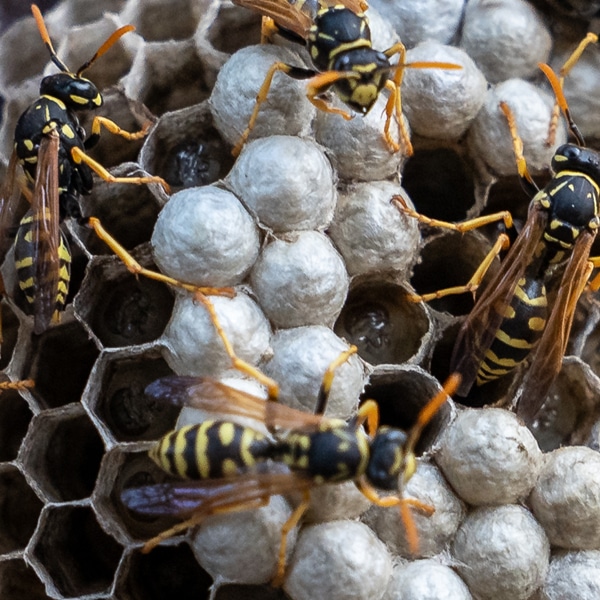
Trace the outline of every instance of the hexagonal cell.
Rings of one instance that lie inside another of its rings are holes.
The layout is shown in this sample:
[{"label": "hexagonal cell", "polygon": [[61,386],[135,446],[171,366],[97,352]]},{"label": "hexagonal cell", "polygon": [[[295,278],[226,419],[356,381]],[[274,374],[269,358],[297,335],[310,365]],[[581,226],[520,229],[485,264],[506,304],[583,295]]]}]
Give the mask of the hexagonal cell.
[{"label": "hexagonal cell", "polygon": [[[422,262],[415,266],[411,282],[418,294],[429,294],[450,287],[459,286],[467,284],[493,245],[483,235],[475,231],[462,234],[457,232],[445,233],[429,239],[421,253]],[[433,308],[440,311],[446,311],[454,315],[468,314],[474,305],[473,296],[467,292],[456,295],[450,295],[430,301],[429,305]],[[495,259],[488,271],[479,289],[479,293],[484,289],[486,284],[498,269],[500,264],[499,260]]]},{"label": "hexagonal cell", "polygon": [[163,177],[172,187],[174,191],[183,188],[210,184],[225,177],[233,164],[234,160],[230,153],[230,147],[221,137],[213,125],[212,115],[207,102],[199,104],[163,115],[148,137],[140,155],[140,164],[149,172]]},{"label": "hexagonal cell", "polygon": [[[161,335],[170,317],[174,302],[173,296],[165,284],[142,277],[134,277],[117,257],[94,257],[91,262],[80,292],[74,303],[75,310],[104,347],[120,347],[146,343],[154,340]],[[131,253],[146,268],[154,268],[149,245],[142,245]]]},{"label": "hexagonal cell", "polygon": [[[439,392],[439,385],[433,377],[420,367],[376,367],[361,397],[363,400],[372,399],[376,401],[379,407],[381,424],[399,428],[407,431],[414,425],[419,411]],[[452,407],[451,401],[447,401],[431,420],[428,426],[424,429],[416,449],[418,455],[428,448],[450,418]]]},{"label": "hexagonal cell", "polygon": [[27,371],[26,377],[35,380],[34,395],[43,407],[56,407],[79,401],[86,384],[91,369],[99,353],[98,349],[79,323],[72,321],[50,329],[40,336],[33,336],[30,361],[31,365]]},{"label": "hexagonal cell", "polygon": [[[110,36],[123,24],[117,15],[106,12],[98,20],[68,30],[58,36],[53,36],[57,53],[66,66],[74,71],[91,58]],[[111,46],[106,56],[101,56],[90,68],[85,70],[85,77],[92,81],[99,90],[115,85],[130,69],[138,48],[143,45],[143,40],[136,34],[129,32]],[[38,43],[43,47],[41,39]],[[53,67],[52,72],[57,72]]]},{"label": "hexagonal cell", "polygon": [[116,596],[122,600],[161,600],[165,598],[177,598],[177,600],[200,600],[204,598],[209,598],[212,579],[209,574],[200,567],[191,550],[185,543],[176,546],[158,547],[148,554],[135,551],[127,557],[117,581],[115,592]]},{"label": "hexagonal cell", "polygon": [[399,285],[383,281],[357,281],[351,287],[346,302],[333,330],[340,336],[357,345],[360,356],[370,364],[399,364],[414,358],[422,353],[431,324],[428,314],[422,304],[409,302],[406,298],[408,291]]},{"label": "hexagonal cell", "polygon": [[24,549],[35,529],[43,504],[27,483],[22,473],[15,466],[5,465],[0,467],[0,554],[3,554]]},{"label": "hexagonal cell", "polygon": [[[48,16],[48,21],[55,23],[59,23],[66,29],[78,25],[98,20],[104,14],[108,12],[117,13],[121,11],[126,0],[105,0],[100,6],[93,0],[61,0],[58,6]],[[55,0],[49,3],[47,0],[39,4],[56,4]]]},{"label": "hexagonal cell", "polygon": [[161,348],[155,347],[137,355],[130,350],[118,353],[105,353],[100,360],[100,381],[89,400],[89,406],[108,428],[117,441],[126,442],[157,439],[174,427],[180,408],[172,404],[164,403],[159,404],[145,396],[144,391],[147,385],[156,379],[173,373],[161,355]]},{"label": "hexagonal cell", "polygon": [[190,37],[194,32],[198,19],[199,10],[195,6],[196,2],[188,0],[174,0],[168,7],[168,13],[162,0],[129,0],[126,5],[121,15],[125,22],[133,24],[140,35],[146,40],[150,41],[178,39],[184,39]]},{"label": "hexagonal cell", "polygon": [[[181,41],[151,42],[146,44],[140,49],[130,72],[123,82],[126,95],[146,105],[152,113],[159,115],[195,104],[207,99],[210,94],[210,85],[206,77],[206,69],[200,60],[192,39]],[[162,21],[170,21],[163,17]]]},{"label": "hexagonal cell", "polygon": [[28,78],[36,76],[41,72],[48,60],[48,52],[41,42],[38,30],[29,10],[29,3],[15,3],[15,6],[25,6],[23,17],[29,17],[14,23],[10,29],[3,34],[0,46],[0,52],[4,58],[0,70],[0,79],[3,90]]},{"label": "hexagonal cell", "polygon": [[16,390],[4,390],[0,402],[0,462],[11,461],[16,458],[21,444],[33,415],[25,399]]},{"label": "hexagonal cell", "polygon": [[32,538],[27,557],[39,573],[44,573],[44,578],[53,594],[59,594],[65,597],[76,597],[100,593],[109,593],[122,552],[121,546],[102,530],[95,517],[91,508],[87,506],[49,505],[43,510],[37,530]]},{"label": "hexagonal cell", "polygon": [[31,567],[21,558],[15,558],[10,560],[0,561],[0,596],[5,600],[47,600],[48,597],[45,592],[45,588]]},{"label": "hexagonal cell", "polygon": [[[126,508],[120,498],[122,490],[173,480],[153,462],[145,451],[123,452],[122,448],[117,447],[106,454],[103,460],[98,478],[98,484],[93,496],[93,505],[100,516],[106,529],[125,544],[147,540],[167,529],[177,522],[177,518],[169,516],[157,517],[151,517],[133,512]],[[151,446],[145,445],[146,449]]]},{"label": "hexagonal cell", "polygon": [[420,149],[407,161],[402,178],[402,184],[408,193],[414,204],[417,211],[428,217],[454,222],[465,219],[467,212],[475,203],[473,177],[471,171],[459,154],[449,148]]},{"label": "hexagonal cell", "polygon": [[214,21],[210,25],[206,36],[211,45],[218,51],[228,54],[232,54],[241,48],[250,44],[259,44],[261,37],[261,18],[255,13],[246,9],[221,3]]},{"label": "hexagonal cell", "polygon": [[20,450],[19,459],[23,464],[24,468],[34,479],[51,501],[71,501],[89,497],[94,487],[104,449],[101,438],[80,404],[70,406],[42,412],[34,418],[27,436]]},{"label": "hexagonal cell", "polygon": [[0,314],[2,330],[2,340],[0,356],[0,370],[5,369],[10,361],[17,342],[18,332],[20,324],[18,319],[14,312],[6,302],[2,301],[0,305],[1,316]]}]

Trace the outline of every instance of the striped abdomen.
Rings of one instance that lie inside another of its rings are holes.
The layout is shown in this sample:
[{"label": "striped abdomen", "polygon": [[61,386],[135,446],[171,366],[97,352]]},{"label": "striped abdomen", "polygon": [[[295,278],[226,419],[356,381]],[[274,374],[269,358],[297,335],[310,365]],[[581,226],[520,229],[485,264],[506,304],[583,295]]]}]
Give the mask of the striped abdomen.
[{"label": "striped abdomen", "polygon": [[47,218],[49,216],[35,215],[30,211],[23,218],[20,223],[15,240],[15,249],[14,256],[19,286],[23,293],[27,303],[24,309],[30,314],[34,313],[36,301],[41,293],[49,296],[48,303],[54,301],[54,318],[64,309],[67,298],[70,280],[71,254],[68,242],[62,231],[59,231],[58,248],[58,275],[53,289],[48,289],[48,282],[38,280],[39,266],[36,261],[48,261],[53,259],[45,255],[46,251],[50,252],[50,246],[34,240],[33,231],[34,219]]},{"label": "striped abdomen", "polygon": [[150,452],[150,456],[162,469],[171,474],[190,479],[202,479],[232,477],[271,457],[273,441],[255,430],[227,421],[214,421],[210,420],[196,425],[189,425],[169,433],[162,438]]},{"label": "striped abdomen", "polygon": [[478,386],[505,375],[519,364],[525,360],[541,336],[545,327],[548,314],[546,292],[543,281],[534,278],[529,280],[523,278],[518,283],[512,300],[506,311],[505,316],[490,347],[487,351],[479,368],[476,381]]}]

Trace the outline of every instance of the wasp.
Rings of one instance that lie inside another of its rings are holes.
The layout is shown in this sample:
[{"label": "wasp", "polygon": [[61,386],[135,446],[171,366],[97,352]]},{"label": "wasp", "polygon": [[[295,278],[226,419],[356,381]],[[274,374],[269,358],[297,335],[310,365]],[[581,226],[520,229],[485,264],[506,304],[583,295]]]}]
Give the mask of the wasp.
[{"label": "wasp", "polygon": [[[589,34],[562,68],[560,80],[547,65],[539,65],[552,85],[559,105],[577,142],[564,144],[557,149],[551,161],[554,176],[542,190],[538,188],[528,171],[514,117],[508,105],[502,101],[499,107],[507,120],[512,139],[520,181],[531,199],[526,222],[495,275],[481,295],[459,331],[451,357],[450,370],[460,373],[462,380],[456,394],[466,397],[474,385],[481,386],[506,375],[528,358],[529,366],[517,393],[517,413],[530,423],[541,407],[560,369],[577,303],[590,278],[594,268],[600,266],[600,257],[590,257],[590,251],[600,225],[600,153],[586,147],[582,136],[572,119],[562,91],[564,77],[586,46],[596,41],[596,36]],[[562,277],[553,302],[549,302],[545,284],[558,268],[563,268]],[[589,284],[591,290],[600,289],[600,277],[596,276]],[[476,285],[454,289],[460,291],[474,291]],[[478,283],[488,266],[484,266],[476,278]],[[497,243],[491,254],[505,243]]]},{"label": "wasp", "polygon": [[[46,330],[51,322],[56,322],[66,302],[70,278],[71,252],[66,238],[60,229],[60,221],[68,216],[84,223],[79,204],[79,197],[91,193],[93,186],[93,172],[109,182],[142,184],[158,183],[168,190],[166,183],[160,177],[115,177],[85,152],[99,142],[101,127],[132,141],[147,135],[148,126],[135,133],[126,132],[107,117],[94,116],[89,137],[79,123],[78,113],[91,111],[101,106],[104,101],[97,87],[82,74],[121,37],[135,28],[130,25],[119,28],[105,41],[91,59],[87,61],[73,74],[55,52],[41,13],[36,5],[31,6],[42,41],[49,51],[51,60],[60,72],[43,78],[40,85],[40,96],[19,117],[15,130],[14,149],[0,200],[0,232],[2,239],[0,260],[4,258],[11,244],[7,241],[17,221],[18,225],[14,244],[15,264],[20,287],[25,297],[25,310],[34,316],[34,332],[38,334]],[[19,164],[26,176],[22,179],[15,173]]]},{"label": "wasp", "polygon": [[[402,490],[416,469],[415,446],[423,429],[458,385],[459,376],[451,376],[442,389],[421,411],[414,426],[408,431],[379,425],[378,406],[373,400],[364,401],[355,417],[348,422],[323,416],[335,369],[357,350],[352,346],[331,363],[324,376],[315,414],[307,413],[236,390],[212,379],[173,376],[157,380],[145,392],[155,400],[200,408],[216,416],[197,425],[190,425],[166,434],[150,451],[150,457],[166,472],[187,480],[126,489],[122,490],[121,499],[130,510],[147,515],[179,515],[188,519],[148,541],[142,550],[149,551],[164,539],[197,524],[210,515],[234,512],[267,505],[271,495],[301,492],[302,500],[282,528],[277,571],[273,584],[279,586],[285,575],[286,536],[299,521],[309,506],[311,489],[321,484],[352,481],[371,502],[383,507],[399,507],[411,547],[415,552],[418,547],[418,534],[410,513],[411,506],[430,514],[434,510],[415,499],[403,497]],[[231,417],[249,418],[266,427],[270,436],[249,426],[237,424]],[[397,493],[390,496],[380,496],[375,488]]]},{"label": "wasp", "polygon": [[[307,97],[314,106],[323,111],[340,115],[347,120],[352,118],[351,114],[326,102],[321,96],[331,88],[349,108],[363,115],[367,114],[384,88],[390,93],[386,106],[386,121],[384,127],[384,135],[387,143],[393,152],[400,150],[400,146],[390,133],[391,122],[394,115],[399,127],[406,154],[410,156],[414,152],[402,116],[401,96],[400,91],[404,68],[427,68],[460,69],[460,65],[438,62],[424,62],[405,63],[406,48],[399,42],[382,52],[373,49],[368,19],[364,13],[368,4],[362,0],[234,0],[235,4],[263,14],[263,38],[270,37],[275,30],[289,40],[307,46],[314,68],[303,68],[280,62],[274,63],[270,68],[260,89],[247,127],[233,150],[234,157],[239,154],[255,123],[262,103],[266,100],[275,73],[280,71],[295,79],[308,81]],[[392,64],[390,59],[398,55],[398,64]]]}]

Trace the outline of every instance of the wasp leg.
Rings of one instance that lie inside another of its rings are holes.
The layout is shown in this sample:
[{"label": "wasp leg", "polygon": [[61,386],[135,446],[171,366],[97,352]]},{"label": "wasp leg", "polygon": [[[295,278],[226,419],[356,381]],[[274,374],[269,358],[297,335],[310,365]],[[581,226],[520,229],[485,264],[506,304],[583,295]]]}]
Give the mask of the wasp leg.
[{"label": "wasp leg", "polygon": [[111,174],[101,165],[76,146],[71,151],[72,160],[77,164],[85,163],[100,177],[104,180],[111,183],[145,184],[156,183],[162,186],[166,193],[170,194],[170,188],[166,181],[160,177],[156,176],[130,177],[116,177]]},{"label": "wasp leg", "polygon": [[415,499],[405,499],[395,495],[389,496],[380,496],[374,488],[362,477],[355,482],[357,487],[372,503],[385,508],[394,507],[399,507],[401,516],[406,532],[406,536],[411,553],[415,555],[419,553],[419,541],[417,528],[410,510],[411,505],[416,507],[423,512],[430,515],[436,510],[434,508],[424,504]]},{"label": "wasp leg", "polygon": [[393,152],[397,152],[401,148],[396,141],[392,139],[390,132],[391,121],[394,114],[400,130],[400,138],[404,144],[405,152],[408,157],[412,156],[413,152],[413,147],[402,116],[401,87],[405,68],[419,68],[462,69],[462,66],[452,63],[421,61],[410,63],[405,63],[406,52],[406,48],[400,41],[395,44],[383,52],[389,60],[398,54],[398,63],[394,66],[395,70],[394,77],[386,82],[386,88],[391,92],[387,102],[385,110],[386,114],[386,122],[384,128],[384,135],[387,142]]},{"label": "wasp leg", "polygon": [[282,62],[275,62],[269,69],[261,86],[256,96],[255,105],[247,126],[232,151],[232,156],[238,156],[242,148],[246,142],[256,122],[260,108],[266,99],[274,76],[276,72],[282,72],[296,79],[308,79],[316,73],[312,70],[294,67]]},{"label": "wasp leg", "polygon": [[[600,287],[600,273],[599,273],[589,282],[588,286],[591,292],[597,292]],[[589,257],[589,261],[592,265],[594,269],[600,267],[600,257]]]},{"label": "wasp leg", "polygon": [[[590,31],[565,62],[559,72],[557,83],[561,93],[557,94],[555,89],[555,95],[556,99],[553,108],[548,134],[546,141],[547,146],[551,146],[554,144],[558,122],[558,118],[561,110],[567,115],[569,126],[574,133],[578,130],[570,116],[570,112],[565,112],[566,102],[562,93],[563,84],[566,77],[580,58],[587,45],[598,42],[598,36]],[[584,145],[581,135],[575,134],[581,145]],[[552,88],[556,87],[551,80]],[[547,74],[544,68],[541,69]]]},{"label": "wasp leg", "polygon": [[511,229],[513,226],[512,214],[508,211],[503,211],[470,219],[466,221],[455,223],[430,218],[410,208],[403,197],[399,195],[395,195],[391,199],[398,207],[401,212],[411,217],[428,226],[449,229],[463,233],[470,231],[501,220],[503,221],[506,229]]},{"label": "wasp leg", "polygon": [[130,141],[142,139],[147,135],[152,123],[148,122],[138,132],[129,132],[124,130],[113,121],[105,117],[99,116],[95,116],[92,123],[90,136],[86,139],[84,144],[86,149],[88,149],[96,145],[100,138],[101,128],[103,125],[111,134],[118,135]]},{"label": "wasp leg", "polygon": [[307,88],[307,97],[314,106],[321,111],[339,115],[346,120],[351,120],[353,115],[342,109],[335,107],[318,97],[326,91],[330,87],[337,82],[343,79],[350,79],[357,78],[357,74],[350,71],[326,71],[313,76],[308,83]]},{"label": "wasp leg", "polygon": [[377,403],[373,400],[369,399],[360,406],[357,416],[357,424],[360,425],[366,421],[367,423],[367,433],[372,436],[375,435],[379,425],[379,409]]},{"label": "wasp leg", "polygon": [[147,269],[141,266],[122,245],[117,242],[104,228],[99,220],[94,217],[89,217],[87,222],[94,230],[99,238],[106,243],[109,247],[120,259],[131,273],[137,276],[139,275],[177,287],[193,293],[196,300],[204,305],[207,311],[218,335],[221,339],[225,349],[232,362],[232,367],[244,372],[257,380],[266,387],[270,400],[276,400],[279,392],[279,387],[276,382],[236,355],[231,344],[224,331],[216,313],[213,303],[209,300],[208,295],[216,295],[231,298],[235,297],[235,289],[228,287],[223,288],[201,287],[182,282],[158,272]]},{"label": "wasp leg", "polygon": [[[386,82],[386,87],[390,92],[385,110],[386,114],[386,121],[384,127],[384,135],[387,142],[394,153],[400,149],[400,145],[392,139],[390,132],[391,120],[395,114],[400,133],[400,138],[404,144],[405,152],[406,156],[412,156],[413,152],[413,148],[402,114],[401,91],[401,87],[404,71],[403,66],[399,66],[396,70],[393,79]],[[400,41],[388,49],[384,53],[388,59],[398,54],[398,65],[405,65],[406,48]]]},{"label": "wasp leg", "polygon": [[271,17],[263,16],[261,23],[261,44],[266,44],[270,43],[276,33],[279,32],[279,29]]},{"label": "wasp leg", "polygon": [[301,518],[310,506],[310,490],[305,490],[303,494],[303,499],[295,509],[292,514],[284,524],[281,531],[281,538],[278,559],[277,573],[275,577],[270,584],[275,587],[280,587],[283,583],[285,577],[286,561],[287,537],[292,529],[296,527]]},{"label": "wasp leg", "polygon": [[237,502],[230,505],[217,508],[209,513],[203,512],[199,512],[188,519],[162,532],[145,543],[141,550],[142,553],[147,554],[165,540],[176,535],[181,532],[198,525],[209,516],[234,512],[240,512],[246,510],[257,509],[268,504],[270,496],[265,497],[245,502]]},{"label": "wasp leg", "polygon": [[11,382],[12,381],[2,382],[0,384],[0,390],[18,390],[29,389],[34,388],[35,384],[33,380],[27,379],[29,380],[23,380]]},{"label": "wasp leg", "polygon": [[351,356],[357,352],[357,347],[352,344],[348,350],[344,351],[335,359],[331,363],[328,367],[323,377],[318,396],[318,398],[315,410],[315,414],[323,414],[326,408],[329,395],[336,369],[348,360]]},{"label": "wasp leg", "polygon": [[[407,300],[411,302],[427,302],[450,295],[455,295],[469,292],[473,293],[477,290],[494,259],[502,250],[507,250],[510,244],[510,240],[506,234],[500,234],[494,245],[490,250],[469,281],[464,285],[447,288],[423,295],[415,294],[407,294]],[[453,223],[430,218],[425,216],[410,208],[401,196],[393,196],[392,201],[397,204],[401,212],[429,226],[449,229],[462,233],[502,220],[507,229],[512,228],[513,223],[511,214],[507,211],[502,211],[492,214],[479,217],[458,223]]]},{"label": "wasp leg", "polygon": [[507,103],[501,100],[499,107],[505,116],[507,121],[511,136],[516,163],[521,186],[527,195],[531,198],[539,191],[539,189],[529,172],[527,167],[526,160],[523,153],[523,143],[518,133],[515,117]]},{"label": "wasp leg", "polygon": [[489,268],[498,254],[503,250],[507,250],[510,245],[510,240],[506,234],[500,234],[495,243],[467,283],[463,285],[445,288],[426,294],[407,294],[406,299],[410,302],[427,302],[447,296],[468,293],[475,294]]}]

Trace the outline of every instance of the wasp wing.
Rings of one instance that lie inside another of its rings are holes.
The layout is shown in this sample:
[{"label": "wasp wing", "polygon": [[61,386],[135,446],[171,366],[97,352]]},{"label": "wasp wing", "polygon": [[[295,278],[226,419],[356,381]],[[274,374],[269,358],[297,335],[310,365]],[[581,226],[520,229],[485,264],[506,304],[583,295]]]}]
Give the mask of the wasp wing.
[{"label": "wasp wing", "polygon": [[524,273],[534,254],[535,248],[539,242],[547,222],[547,213],[535,203],[529,211],[528,218],[521,232],[502,263],[499,271],[481,295],[459,331],[452,354],[450,372],[458,372],[461,376],[461,384],[456,393],[460,396],[466,396],[474,383],[481,363],[501,324],[507,307],[512,299],[516,285]]},{"label": "wasp wing", "polygon": [[149,397],[158,401],[168,401],[180,406],[189,406],[222,415],[233,415],[249,418],[266,424],[270,427],[280,427],[286,429],[314,428],[324,420],[322,416],[304,412],[273,401],[269,401],[236,389],[209,378],[174,376],[168,376],[155,381],[146,388],[146,393]]},{"label": "wasp wing", "polygon": [[577,240],[563,274],[554,304],[543,334],[535,350],[528,370],[518,392],[518,403],[517,414],[527,422],[531,422],[543,404],[553,383],[561,368],[577,303],[591,272],[588,259],[595,234],[585,230]]},{"label": "wasp wing", "polygon": [[292,4],[286,0],[233,0],[234,4],[248,9],[270,18],[280,27],[291,31],[305,40],[313,23],[313,17],[309,14],[301,10],[304,3],[300,2]]},{"label": "wasp wing", "polygon": [[121,500],[127,508],[137,513],[152,516],[171,515],[185,517],[192,514],[209,516],[213,514],[234,511],[273,495],[286,494],[310,489],[313,485],[312,481],[289,471],[282,471],[281,465],[273,464],[276,470],[272,472],[249,473],[229,479],[211,479],[200,481],[170,482],[125,489],[121,492]]},{"label": "wasp wing", "polygon": [[56,301],[59,279],[60,262],[59,251],[61,236],[59,225],[59,182],[58,159],[60,139],[57,132],[53,131],[43,136],[40,144],[32,202],[33,219],[31,223],[32,255],[34,279],[37,283],[33,309],[35,333],[41,333],[47,329],[56,310]]},{"label": "wasp wing", "polygon": [[20,220],[27,211],[28,205],[24,192],[29,191],[23,175],[21,182],[18,167],[19,163],[17,155],[13,150],[7,169],[4,181],[0,190],[0,265],[4,260],[6,254],[13,243],[17,227]]}]

